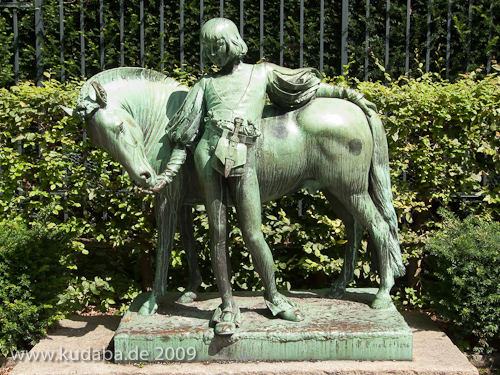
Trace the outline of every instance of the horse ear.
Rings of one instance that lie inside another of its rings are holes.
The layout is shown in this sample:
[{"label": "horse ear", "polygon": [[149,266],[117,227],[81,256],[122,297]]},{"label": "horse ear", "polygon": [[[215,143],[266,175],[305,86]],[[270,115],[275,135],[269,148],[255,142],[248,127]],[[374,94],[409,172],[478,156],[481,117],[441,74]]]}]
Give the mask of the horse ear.
[{"label": "horse ear", "polygon": [[92,87],[95,89],[96,93],[96,97],[97,101],[101,108],[105,108],[107,105],[107,95],[105,89],[99,83],[94,81],[95,82],[91,82]]},{"label": "horse ear", "polygon": [[76,113],[76,111],[72,108],[66,107],[62,105],[59,105],[60,108],[69,116],[77,118]]}]

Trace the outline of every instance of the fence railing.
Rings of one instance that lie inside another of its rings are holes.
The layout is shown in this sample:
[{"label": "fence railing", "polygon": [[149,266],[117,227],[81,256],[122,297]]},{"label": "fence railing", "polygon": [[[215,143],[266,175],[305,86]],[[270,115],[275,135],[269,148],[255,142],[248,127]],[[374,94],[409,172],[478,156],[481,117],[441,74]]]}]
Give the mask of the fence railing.
[{"label": "fence railing", "polygon": [[160,70],[188,66],[196,72],[204,70],[198,34],[205,19],[223,15],[234,20],[244,38],[249,44],[249,60],[265,59],[287,66],[314,66],[331,76],[340,74],[350,63],[349,72],[360,79],[378,78],[372,56],[376,56],[388,73],[400,75],[419,68],[417,59],[422,59],[422,70],[445,70],[446,78],[482,66],[489,73],[500,34],[500,23],[494,18],[500,9],[500,2],[493,0],[458,2],[451,0],[402,1],[380,0],[366,0],[357,2],[325,0],[255,0],[180,0],[174,3],[163,0],[113,1],[95,0],[36,0],[32,2],[8,1],[0,2],[0,10],[5,21],[3,25],[6,34],[12,35],[10,51],[12,56],[13,81],[30,78],[40,82],[46,69],[58,70],[57,75],[63,81],[70,75],[86,77],[103,69],[126,65],[145,66]]},{"label": "fence railing", "polygon": [[[431,71],[433,62],[445,62],[446,79],[455,71],[463,72],[482,65],[489,73],[500,33],[495,14],[500,6],[496,0],[459,2],[451,0],[403,1],[366,0],[361,2],[317,0],[310,1],[300,0],[251,1],[247,0],[219,1],[198,0],[189,2],[182,0],[173,4],[162,0],[151,1],[141,0],[131,2],[95,0],[35,0],[31,2],[9,1],[0,2],[3,17],[11,19],[3,28],[12,35],[13,74],[15,82],[26,77],[41,80],[45,69],[59,67],[59,78],[64,81],[67,75],[66,68],[79,62],[79,72],[70,72],[84,77],[99,70],[124,65],[148,66],[162,70],[177,65],[182,69],[185,64],[192,65],[197,70],[204,71],[200,45],[194,36],[207,18],[225,16],[233,19],[240,29],[240,33],[251,41],[252,60],[266,58],[280,64],[300,66],[312,62],[328,75],[339,74],[350,62],[357,61],[357,78],[368,80],[373,69],[372,52],[377,56],[386,70],[400,74],[408,73],[412,68],[414,58],[425,53],[425,72]],[[118,47],[110,48],[110,44],[117,45],[112,33],[119,35]],[[29,28],[31,17],[33,33],[19,28]],[[22,55],[35,51],[34,57]],[[22,59],[35,62],[22,64]],[[139,48],[130,48],[136,41]],[[71,35],[65,30],[72,26]],[[22,47],[20,39],[28,45]],[[25,21],[20,26],[19,17]],[[166,53],[167,42],[170,53]]]}]

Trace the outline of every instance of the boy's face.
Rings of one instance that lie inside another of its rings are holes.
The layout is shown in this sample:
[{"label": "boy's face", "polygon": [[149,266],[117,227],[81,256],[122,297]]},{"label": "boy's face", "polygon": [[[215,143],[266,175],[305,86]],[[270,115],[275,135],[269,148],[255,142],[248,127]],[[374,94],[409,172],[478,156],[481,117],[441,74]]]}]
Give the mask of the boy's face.
[{"label": "boy's face", "polygon": [[208,55],[213,64],[220,68],[222,68],[231,62],[232,62],[233,58],[228,52],[226,44],[222,38],[217,40],[208,40],[203,43],[204,47],[208,49]]}]

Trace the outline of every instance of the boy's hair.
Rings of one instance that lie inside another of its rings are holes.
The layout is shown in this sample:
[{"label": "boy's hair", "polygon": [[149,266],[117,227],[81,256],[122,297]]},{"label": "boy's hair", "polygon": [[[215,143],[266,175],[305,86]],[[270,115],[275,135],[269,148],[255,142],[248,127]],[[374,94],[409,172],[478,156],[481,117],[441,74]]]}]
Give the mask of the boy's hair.
[{"label": "boy's hair", "polygon": [[[241,37],[235,24],[231,20],[223,18],[213,18],[206,22],[201,29],[200,38],[201,43],[203,44],[207,41],[213,41],[222,40],[225,42],[228,54],[235,57],[241,58],[248,52],[248,47]],[[205,48],[202,56],[205,61],[209,61],[209,50]]]}]

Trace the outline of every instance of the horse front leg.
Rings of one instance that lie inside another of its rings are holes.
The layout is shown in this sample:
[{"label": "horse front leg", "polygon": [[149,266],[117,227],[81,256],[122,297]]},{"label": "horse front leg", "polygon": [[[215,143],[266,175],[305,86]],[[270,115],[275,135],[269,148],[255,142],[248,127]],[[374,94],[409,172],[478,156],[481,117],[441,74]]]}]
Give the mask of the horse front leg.
[{"label": "horse front leg", "polygon": [[146,302],[142,306],[139,311],[139,315],[152,315],[157,311],[159,302],[165,297],[168,277],[168,270],[178,216],[178,207],[174,204],[169,204],[169,200],[158,193],[155,198],[155,213],[158,231],[158,242],[156,252],[156,266],[153,290]]},{"label": "horse front leg", "polygon": [[192,303],[197,297],[197,289],[202,285],[202,280],[197,256],[193,226],[192,210],[191,206],[183,205],[180,210],[179,221],[179,226],[182,244],[187,256],[189,271],[189,282],[186,290],[177,301],[181,303]]}]

